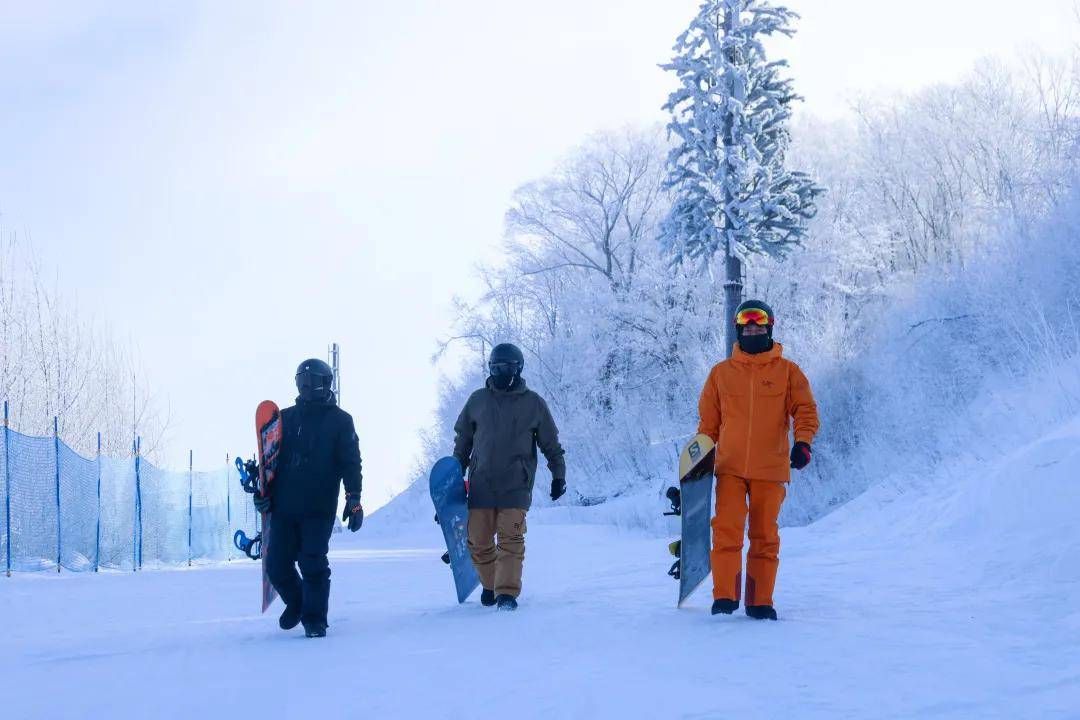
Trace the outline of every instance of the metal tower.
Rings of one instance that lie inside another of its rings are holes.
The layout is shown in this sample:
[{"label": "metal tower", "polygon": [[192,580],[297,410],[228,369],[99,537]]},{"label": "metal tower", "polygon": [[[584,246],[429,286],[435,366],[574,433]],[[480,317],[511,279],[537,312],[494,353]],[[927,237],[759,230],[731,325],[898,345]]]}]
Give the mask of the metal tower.
[{"label": "metal tower", "polygon": [[333,372],[332,391],[338,404],[340,405],[340,370],[339,365],[340,351],[338,343],[332,343],[329,349],[329,362]]}]

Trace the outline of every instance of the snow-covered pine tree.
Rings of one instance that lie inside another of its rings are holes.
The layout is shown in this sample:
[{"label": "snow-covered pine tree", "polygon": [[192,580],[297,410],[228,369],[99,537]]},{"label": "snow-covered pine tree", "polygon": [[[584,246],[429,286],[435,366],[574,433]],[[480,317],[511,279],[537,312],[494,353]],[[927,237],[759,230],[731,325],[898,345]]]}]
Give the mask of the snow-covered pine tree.
[{"label": "snow-covered pine tree", "polygon": [[[790,140],[787,125],[796,96],[791,79],[782,76],[787,61],[768,61],[762,39],[775,34],[792,35],[791,22],[798,17],[792,10],[760,0],[704,0],[696,17],[676,41],[673,60],[662,68],[676,73],[680,83],[663,108],[672,114],[668,132],[677,136],[677,144],[669,154],[666,187],[674,191],[675,201],[661,228],[662,238],[677,259],[695,261],[708,266],[719,251],[724,251],[726,315],[730,318],[742,297],[742,263],[753,254],[781,254],[789,246],[799,242],[816,210],[814,199],[823,189],[815,185],[806,173],[785,168],[785,151]],[[727,348],[735,343],[734,329],[728,324]]]}]

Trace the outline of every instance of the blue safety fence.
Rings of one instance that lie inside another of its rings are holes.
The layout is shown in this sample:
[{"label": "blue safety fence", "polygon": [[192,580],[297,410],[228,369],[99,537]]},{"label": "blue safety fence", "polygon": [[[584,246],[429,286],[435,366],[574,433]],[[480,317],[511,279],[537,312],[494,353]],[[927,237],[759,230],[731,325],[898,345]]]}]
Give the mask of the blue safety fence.
[{"label": "blue safety fence", "polygon": [[258,514],[240,484],[236,469],[227,462],[220,470],[195,472],[190,454],[188,468],[180,471],[158,468],[139,456],[137,443],[130,458],[104,457],[98,452],[94,458],[83,457],[64,443],[55,431],[52,437],[30,437],[9,428],[6,405],[0,441],[0,565],[6,572],[52,570],[90,571],[172,567],[224,561],[246,557],[233,546],[232,537],[237,529],[252,537],[257,531]]}]

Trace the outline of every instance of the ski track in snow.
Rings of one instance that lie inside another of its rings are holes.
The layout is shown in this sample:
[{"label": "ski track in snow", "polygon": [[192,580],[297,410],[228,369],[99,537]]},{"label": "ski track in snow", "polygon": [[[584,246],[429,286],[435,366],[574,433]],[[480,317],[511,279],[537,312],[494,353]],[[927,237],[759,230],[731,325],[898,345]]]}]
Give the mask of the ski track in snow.
[{"label": "ski track in snow", "polygon": [[1080,422],[1012,454],[992,472],[964,475],[943,471],[931,489],[891,498],[873,490],[813,526],[785,530],[777,595],[780,622],[755,622],[743,616],[711,617],[709,587],[702,587],[683,610],[675,610],[676,584],[667,577],[666,541],[599,526],[531,522],[521,609],[511,614],[479,606],[478,593],[458,607],[436,525],[381,529],[376,518],[356,536],[334,535],[330,636],[319,641],[276,629],[279,600],[265,617],[258,614],[258,565],[247,562],[186,570],[102,574],[43,573],[1,578],[0,708],[4,718],[184,718],[318,716],[472,718],[510,713],[515,717],[766,718],[775,717],[1080,718],[1080,538],[1072,520],[1080,498],[1074,473],[1080,462]]}]

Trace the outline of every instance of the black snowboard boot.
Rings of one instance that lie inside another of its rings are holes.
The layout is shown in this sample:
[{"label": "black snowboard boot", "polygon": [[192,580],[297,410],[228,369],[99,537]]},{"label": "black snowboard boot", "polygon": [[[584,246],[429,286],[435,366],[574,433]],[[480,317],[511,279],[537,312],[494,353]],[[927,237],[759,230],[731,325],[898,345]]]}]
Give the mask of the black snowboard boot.
[{"label": "black snowboard boot", "polygon": [[279,625],[282,630],[290,630],[294,628],[300,623],[301,617],[301,606],[287,606],[279,617]]},{"label": "black snowboard boot", "polygon": [[731,614],[739,607],[739,603],[737,600],[725,599],[715,599],[710,613],[714,615],[719,614]]},{"label": "black snowboard boot", "polygon": [[496,605],[496,599],[494,591],[484,588],[481,593],[480,600],[481,604],[486,607],[490,607]]},{"label": "black snowboard boot", "polygon": [[505,594],[501,594],[496,597],[495,600],[500,611],[513,611],[517,609],[518,605],[516,599],[512,596]]},{"label": "black snowboard boot", "polygon": [[318,621],[304,622],[305,634],[307,638],[317,638],[326,636],[327,628],[326,624]]},{"label": "black snowboard boot", "polygon": [[777,620],[777,615],[775,609],[769,605],[758,605],[756,606],[747,606],[745,610],[747,616],[759,620]]}]

